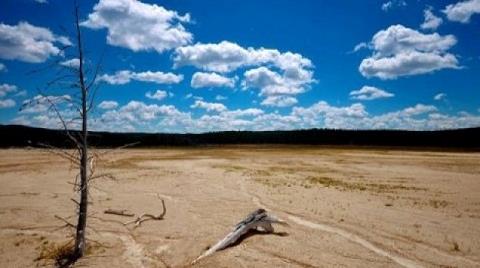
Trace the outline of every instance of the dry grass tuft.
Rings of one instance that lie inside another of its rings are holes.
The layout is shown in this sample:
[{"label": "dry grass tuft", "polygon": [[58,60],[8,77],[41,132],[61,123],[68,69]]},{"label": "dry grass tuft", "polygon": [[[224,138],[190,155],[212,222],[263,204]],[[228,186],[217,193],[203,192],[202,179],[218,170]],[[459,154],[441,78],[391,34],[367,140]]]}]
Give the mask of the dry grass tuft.
[{"label": "dry grass tuft", "polygon": [[429,205],[435,208],[444,208],[448,206],[449,204],[449,202],[445,200],[440,200],[433,199],[429,200]]},{"label": "dry grass tuft", "polygon": [[[75,262],[77,258],[75,257],[74,252],[74,240],[59,244],[54,242],[48,242],[46,239],[42,244],[40,250],[39,256],[34,261],[53,261],[57,267],[68,267]],[[97,242],[98,243],[88,243],[85,251],[85,255],[91,255],[96,251],[103,247],[103,245]]]},{"label": "dry grass tuft", "polygon": [[392,193],[396,191],[401,190],[425,191],[427,189],[418,187],[410,186],[406,186],[402,184],[387,184],[371,183],[367,183],[352,181],[345,181],[328,177],[322,176],[308,176],[306,179],[309,183],[314,184],[320,184],[326,187],[333,187],[337,189],[342,191],[349,190],[367,191],[379,193]]},{"label": "dry grass tuft", "polygon": [[39,255],[36,259],[36,261],[47,260],[55,261],[55,264],[60,267],[64,267],[66,262],[69,260],[71,260],[74,254],[74,243],[72,239],[66,243],[61,244],[53,243],[43,243],[41,247]]}]

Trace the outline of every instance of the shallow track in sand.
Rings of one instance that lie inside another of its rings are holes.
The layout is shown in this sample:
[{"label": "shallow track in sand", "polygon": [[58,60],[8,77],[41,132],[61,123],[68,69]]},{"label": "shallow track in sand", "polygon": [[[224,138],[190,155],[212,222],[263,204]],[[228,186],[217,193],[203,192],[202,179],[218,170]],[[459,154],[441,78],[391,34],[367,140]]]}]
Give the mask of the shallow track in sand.
[{"label": "shallow track in sand", "polygon": [[[387,251],[375,245],[371,242],[363,238],[358,235],[343,229],[322,223],[313,222],[305,219],[299,216],[295,216],[288,212],[283,212],[288,215],[288,219],[299,225],[312,229],[318,230],[331,233],[338,235],[367,249],[381,256],[388,258],[394,262],[404,267],[409,268],[413,268],[424,267],[424,266],[414,261],[396,254]],[[249,196],[250,198],[257,206],[262,207],[268,210],[274,210],[265,205],[258,196],[255,195],[248,192],[243,181],[240,181],[240,187],[245,195]]]}]

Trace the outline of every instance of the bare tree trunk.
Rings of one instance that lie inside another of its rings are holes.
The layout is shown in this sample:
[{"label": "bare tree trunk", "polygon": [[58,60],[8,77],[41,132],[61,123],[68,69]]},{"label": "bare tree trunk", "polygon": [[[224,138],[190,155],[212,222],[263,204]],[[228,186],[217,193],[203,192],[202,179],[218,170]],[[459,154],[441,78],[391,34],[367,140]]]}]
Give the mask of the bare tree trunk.
[{"label": "bare tree trunk", "polygon": [[79,65],[78,71],[80,88],[82,96],[82,120],[81,141],[80,139],[81,147],[80,176],[80,196],[78,220],[76,231],[75,246],[75,256],[78,258],[83,257],[86,245],[86,241],[85,237],[87,217],[88,195],[88,171],[87,167],[88,161],[88,146],[87,139],[88,135],[87,122],[87,96],[88,92],[85,85],[83,69],[83,52],[79,22],[78,7],[75,7],[77,41]]}]

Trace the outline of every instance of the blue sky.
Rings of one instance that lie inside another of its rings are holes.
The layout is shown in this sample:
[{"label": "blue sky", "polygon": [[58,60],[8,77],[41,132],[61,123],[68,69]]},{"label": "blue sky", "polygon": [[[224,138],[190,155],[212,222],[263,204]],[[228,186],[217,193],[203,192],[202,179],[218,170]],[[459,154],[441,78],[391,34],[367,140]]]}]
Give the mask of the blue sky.
[{"label": "blue sky", "polygon": [[[165,1],[102,0],[98,1],[81,1],[80,10],[87,65],[91,70],[102,57],[102,67],[95,83],[100,86],[89,122],[94,130],[165,132],[198,132],[224,130],[263,130],[313,128],[382,129],[441,129],[480,126],[480,0],[444,1],[401,0],[381,1],[290,1],[286,0],[264,1],[243,0],[219,1],[175,0]],[[0,123],[57,128],[61,127],[49,103],[55,103],[62,116],[75,128],[75,105],[69,104],[79,93],[65,86],[45,87],[60,72],[75,72],[73,25],[73,6],[69,1],[49,0],[5,0],[0,5]],[[60,47],[72,45],[65,53],[60,53]],[[43,71],[31,73],[46,66],[54,66]]]}]

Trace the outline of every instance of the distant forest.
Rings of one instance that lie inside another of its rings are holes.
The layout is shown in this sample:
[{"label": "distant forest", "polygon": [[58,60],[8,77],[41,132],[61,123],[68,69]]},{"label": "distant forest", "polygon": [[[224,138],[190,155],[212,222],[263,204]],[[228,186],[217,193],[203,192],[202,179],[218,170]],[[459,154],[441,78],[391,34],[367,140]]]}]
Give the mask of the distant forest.
[{"label": "distant forest", "polygon": [[[196,134],[132,133],[90,132],[89,143],[96,147],[118,147],[123,145],[135,143],[134,147],[184,146],[226,145],[259,144],[315,145],[373,146],[408,147],[455,148],[473,150],[480,150],[480,128],[475,128],[448,130],[428,131],[382,130],[350,130],[316,129],[281,131],[230,131],[212,132]],[[13,125],[0,125],[0,148],[19,147],[41,147],[46,144],[57,147],[68,148],[73,146],[66,136],[64,131]],[[75,135],[76,131],[70,131]]]}]

